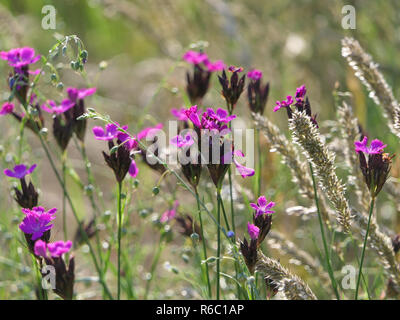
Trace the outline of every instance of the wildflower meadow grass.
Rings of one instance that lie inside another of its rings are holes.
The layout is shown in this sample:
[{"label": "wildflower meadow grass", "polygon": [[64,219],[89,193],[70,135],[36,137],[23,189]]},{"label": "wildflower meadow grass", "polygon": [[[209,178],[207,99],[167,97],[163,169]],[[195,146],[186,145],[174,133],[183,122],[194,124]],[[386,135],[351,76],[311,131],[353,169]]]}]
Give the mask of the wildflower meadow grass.
[{"label": "wildflower meadow grass", "polygon": [[[169,14],[202,23],[201,12],[208,9],[194,1],[176,1],[169,7],[152,0],[146,5],[139,1],[91,1],[76,6],[78,14],[87,17],[87,27],[79,25],[83,32],[67,25],[63,10],[69,13],[72,8],[54,1],[58,20],[55,30],[39,29],[19,33],[19,19],[24,27],[34,23],[38,5],[8,1],[0,7],[0,23],[7,26],[0,34],[0,72],[2,76],[0,120],[3,130],[0,146],[2,172],[0,204],[0,299],[76,300],[396,300],[400,297],[399,234],[399,163],[396,156],[400,134],[400,106],[396,98],[398,89],[390,59],[377,49],[377,57],[367,52],[379,44],[379,37],[362,31],[344,31],[336,18],[337,27],[328,27],[320,20],[322,31],[334,33],[335,51],[322,54],[312,62],[315,33],[308,29],[280,35],[274,22],[288,17],[273,17],[274,10],[282,13],[286,5],[266,4],[264,10],[272,20],[262,36],[250,19],[261,19],[254,7],[263,5],[253,1],[208,3],[210,13],[226,18],[227,11],[234,21],[226,20],[225,33],[233,32],[235,37],[203,30],[201,34],[208,41],[197,41],[196,27],[180,30],[187,22],[172,19]],[[127,31],[119,19],[140,29],[132,32],[133,44],[114,42],[113,36],[122,38]],[[156,9],[163,6],[168,23],[158,32],[145,18],[154,13],[154,24],[164,16]],[[271,49],[261,43],[246,47],[243,39],[267,40],[271,33]],[[101,20],[118,13],[118,20],[107,24],[110,30],[101,29]],[[368,16],[362,6],[359,17],[361,30]],[[113,45],[129,54],[110,52]],[[391,33],[390,21],[380,31]],[[140,55],[134,64],[126,57]],[[330,7],[341,18],[340,7]],[[334,62],[324,69],[323,59]],[[230,38],[235,44],[220,43]],[[398,49],[398,40],[390,50]],[[380,57],[387,63],[378,65]],[[287,37],[286,45],[279,37]]]}]

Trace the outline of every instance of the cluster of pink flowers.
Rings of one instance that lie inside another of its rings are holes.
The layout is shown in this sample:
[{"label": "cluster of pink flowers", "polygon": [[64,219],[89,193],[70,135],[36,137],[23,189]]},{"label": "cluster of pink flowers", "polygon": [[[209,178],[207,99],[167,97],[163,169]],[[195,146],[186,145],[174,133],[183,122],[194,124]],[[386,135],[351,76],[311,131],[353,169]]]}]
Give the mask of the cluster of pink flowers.
[{"label": "cluster of pink flowers", "polygon": [[211,62],[208,57],[208,55],[203,52],[193,51],[194,50],[189,50],[183,55],[183,59],[189,63],[196,65],[200,65],[203,64],[209,72],[212,72],[221,71],[225,68],[225,64],[222,60],[218,60],[214,62]]},{"label": "cluster of pink flowers", "polygon": [[57,258],[61,257],[65,253],[69,252],[72,246],[72,242],[70,241],[56,241],[52,243],[46,243],[45,241],[39,240],[35,242],[34,250],[35,254],[36,255],[45,258],[49,257],[48,252],[52,258]]}]

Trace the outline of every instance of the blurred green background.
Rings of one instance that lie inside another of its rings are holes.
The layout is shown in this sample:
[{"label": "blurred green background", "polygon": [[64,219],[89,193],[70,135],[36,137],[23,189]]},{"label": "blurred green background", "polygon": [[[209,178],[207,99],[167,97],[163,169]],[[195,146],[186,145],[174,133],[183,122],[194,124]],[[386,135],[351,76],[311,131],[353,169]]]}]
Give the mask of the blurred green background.
[{"label": "blurred green background", "polygon": [[[77,34],[90,54],[86,68],[91,83],[97,86],[99,95],[91,102],[96,109],[109,114],[117,121],[125,123],[138,130],[138,123],[153,124],[171,118],[169,109],[184,106],[181,93],[184,88],[187,65],[179,62],[183,54],[192,43],[203,40],[209,44],[206,50],[212,60],[223,59],[226,64],[261,69],[271,86],[270,97],[265,114],[275,122],[286,132],[287,121],[285,112],[273,114],[272,109],[275,101],[295,92],[295,88],[305,83],[313,109],[321,122],[335,118],[336,109],[332,93],[337,82],[341,91],[351,91],[353,108],[362,125],[371,135],[387,142],[392,153],[398,148],[397,139],[390,134],[378,106],[373,103],[365,89],[355,77],[342,57],[340,40],[345,36],[355,37],[380,65],[386,79],[398,97],[400,85],[400,61],[397,56],[400,51],[400,2],[396,0],[386,1],[339,1],[301,0],[297,1],[221,0],[88,0],[64,0],[52,1],[2,0],[0,4],[0,50],[8,50],[13,47],[31,46],[44,56],[55,42],[55,33],[63,35]],[[287,169],[279,163],[279,156],[265,152],[263,175],[263,192],[278,202],[281,209],[302,201],[299,197]],[[112,173],[102,171],[103,161],[99,153],[105,146],[92,142],[88,143],[89,155],[99,181],[111,181]],[[41,190],[49,193],[48,205],[58,206],[60,201],[53,176],[41,176]],[[42,7],[48,4],[55,5],[57,30],[45,30],[41,28]],[[3,130],[3,165],[7,167],[7,151],[15,138],[10,128],[16,125],[1,118]],[[341,27],[343,5],[353,5],[356,10],[356,30],[346,30]],[[205,106],[225,106],[219,92],[219,86],[214,75],[212,89],[206,97]],[[292,217],[282,217],[273,225],[294,240],[295,235],[289,235],[297,228]],[[66,86],[82,85],[82,80],[66,68],[61,77]],[[150,191],[158,176],[141,167],[145,186]],[[250,118],[244,94],[235,111],[245,121]],[[82,165],[71,150],[71,163],[79,173],[83,172]],[[31,139],[33,154],[41,156],[41,152],[36,150],[37,140]],[[5,63],[0,63],[0,72],[5,75],[9,70]],[[108,68],[99,72],[99,64],[105,60]],[[112,190],[104,190],[107,199],[112,200]],[[8,92],[5,79],[1,85],[2,92]],[[149,247],[157,240],[149,234]],[[399,166],[394,164],[393,176],[397,176]],[[8,193],[9,185],[2,183],[2,190]],[[144,179],[145,175],[155,175],[151,179]],[[248,127],[252,126],[251,122],[245,122]]]}]

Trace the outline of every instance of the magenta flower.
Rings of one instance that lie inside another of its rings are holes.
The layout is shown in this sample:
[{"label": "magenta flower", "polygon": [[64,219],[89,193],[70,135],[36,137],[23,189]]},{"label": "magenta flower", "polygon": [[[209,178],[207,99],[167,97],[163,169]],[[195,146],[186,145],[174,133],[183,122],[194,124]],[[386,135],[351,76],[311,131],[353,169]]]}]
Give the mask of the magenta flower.
[{"label": "magenta flower", "polygon": [[35,164],[28,168],[23,164],[18,164],[20,165],[16,165],[13,170],[7,169],[4,170],[4,174],[9,177],[20,179],[24,178],[27,175],[32,173],[35,169],[37,165]]},{"label": "magenta flower", "polygon": [[70,241],[65,241],[67,242],[61,241],[55,241],[57,242],[49,243],[47,244],[47,248],[49,252],[52,257],[59,257],[66,253],[70,250],[72,246],[72,242]]},{"label": "magenta flower", "polygon": [[34,251],[35,255],[39,257],[43,257],[46,258],[47,256],[47,246],[46,242],[39,239],[39,240],[36,241],[34,247]]},{"label": "magenta flower", "polygon": [[157,132],[163,128],[163,124],[161,122],[154,127],[148,127],[139,132],[136,136],[138,140],[141,140],[145,138],[148,139],[153,139]]},{"label": "magenta flower", "polygon": [[[251,168],[246,167],[240,164],[237,160],[233,159],[233,161],[242,178],[250,177],[254,175],[255,174],[255,170]],[[243,157],[245,157],[244,156],[243,152],[239,150],[235,150],[233,153],[234,156]]]},{"label": "magenta flower", "polygon": [[228,123],[232,120],[236,118],[236,115],[233,115],[229,116],[229,112],[224,109],[220,108],[219,107],[215,113],[214,110],[210,108],[208,108],[207,111],[207,115],[211,118],[223,123]]},{"label": "magenta flower", "polygon": [[0,110],[0,114],[1,116],[9,114],[13,112],[14,108],[15,107],[13,103],[5,102],[2,106]]},{"label": "magenta flower", "polygon": [[249,234],[251,239],[253,240],[257,240],[257,239],[259,235],[260,229],[256,226],[254,224],[250,224],[249,221],[247,225],[248,229],[248,234]]},{"label": "magenta flower", "polygon": [[211,72],[222,71],[224,68],[225,70],[225,65],[223,61],[222,60],[218,60],[214,62],[210,62],[208,59],[204,61],[204,64],[209,72]]},{"label": "magenta flower", "polygon": [[254,70],[250,70],[247,74],[247,77],[255,81],[259,80],[260,78],[261,80],[262,75],[262,71],[261,71],[257,69],[252,69]]},{"label": "magenta flower", "polygon": [[[119,131],[117,135],[117,138],[126,149],[131,150],[137,147],[138,145],[138,141],[127,133]],[[122,127],[125,131],[129,128],[127,126]]]},{"label": "magenta flower", "polygon": [[58,241],[51,243],[45,244],[47,243],[41,240],[37,240],[35,243],[34,249],[35,255],[40,256],[46,258],[48,258],[47,250],[49,252],[51,257],[53,258],[57,258],[61,257],[65,253],[69,252],[72,246],[72,242],[70,241]]},{"label": "magenta flower", "polygon": [[128,172],[131,177],[135,178],[137,175],[139,171],[138,167],[137,167],[136,163],[132,158],[131,162]]},{"label": "magenta flower", "polygon": [[195,126],[199,128],[203,127],[202,126],[201,123],[198,109],[197,105],[193,105],[195,106],[191,106],[188,110],[187,108],[184,112],[188,119],[190,119],[194,125]]},{"label": "magenta flower", "polygon": [[30,64],[34,64],[36,62],[40,59],[40,55],[35,56],[35,52],[33,48],[25,47],[23,48],[19,48],[11,49],[9,52],[3,51],[0,52],[0,58],[7,61],[10,66],[19,69]]},{"label": "magenta flower", "polygon": [[108,122],[105,126],[105,129],[99,126],[95,126],[92,130],[95,136],[95,139],[100,140],[104,140],[109,141],[107,140],[112,140],[117,137],[118,133],[119,133],[117,125],[109,123]]},{"label": "magenta flower", "polygon": [[365,135],[363,139],[361,142],[357,140],[354,144],[356,153],[361,152],[368,154],[379,154],[383,152],[383,150],[387,145],[380,141],[381,140],[376,139],[371,142],[370,147],[367,147],[368,139]]},{"label": "magenta flower", "polygon": [[307,91],[305,85],[302,85],[302,86],[296,89],[296,92],[295,97],[298,102],[300,98],[300,101],[304,101],[303,100],[305,96]]},{"label": "magenta flower", "polygon": [[96,92],[96,88],[87,88],[79,89],[70,87],[66,89],[70,101],[75,103],[79,100],[83,100],[86,97],[92,95]]},{"label": "magenta flower", "polygon": [[171,109],[171,114],[180,121],[187,121],[188,119],[188,118],[185,113],[186,108],[182,108],[179,110],[175,108]]},{"label": "magenta flower", "polygon": [[276,101],[276,105],[274,109],[272,110],[275,112],[284,107],[287,107],[293,104],[293,97],[289,95],[286,100],[287,101]]},{"label": "magenta flower", "polygon": [[76,103],[68,99],[64,99],[59,106],[52,100],[47,100],[47,102],[41,106],[42,110],[47,111],[45,112],[52,113],[61,114],[67,111],[73,107],[74,107],[75,104]]},{"label": "magenta flower", "polygon": [[175,201],[172,209],[165,211],[162,215],[160,219],[160,222],[163,223],[168,221],[174,218],[176,214],[177,209],[179,205],[179,202],[177,201]]},{"label": "magenta flower", "polygon": [[25,215],[25,217],[19,226],[19,227],[24,233],[32,235],[32,240],[35,240],[43,236],[44,233],[52,228],[53,225],[48,223],[55,219],[54,213],[58,210],[55,208],[51,209],[45,213],[44,207],[34,207],[32,210],[23,208],[22,211]]},{"label": "magenta flower", "polygon": [[204,53],[191,50],[189,50],[183,55],[183,59],[189,63],[196,65],[205,62],[207,59],[208,61],[208,56]]},{"label": "magenta flower", "polygon": [[256,203],[251,203],[250,206],[254,209],[256,210],[256,217],[257,219],[260,215],[273,213],[276,211],[268,210],[271,208],[275,206],[275,202],[270,202],[268,203],[265,197],[266,196],[260,196],[257,201],[257,205]]},{"label": "magenta flower", "polygon": [[190,132],[189,132],[183,137],[180,135],[178,135],[171,139],[171,143],[175,145],[179,148],[188,147],[192,145],[193,145],[194,141],[192,136]]}]

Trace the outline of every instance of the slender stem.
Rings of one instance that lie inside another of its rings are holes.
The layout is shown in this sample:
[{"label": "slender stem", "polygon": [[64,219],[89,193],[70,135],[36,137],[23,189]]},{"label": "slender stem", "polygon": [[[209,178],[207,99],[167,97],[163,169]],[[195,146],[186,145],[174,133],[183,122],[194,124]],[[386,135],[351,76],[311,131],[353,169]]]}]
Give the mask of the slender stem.
[{"label": "slender stem", "polygon": [[332,285],[334,291],[337,299],[340,300],[340,298],[337,287],[336,280],[335,280],[332,268],[331,263],[329,252],[325,236],[325,233],[322,218],[320,211],[318,199],[316,183],[315,184],[315,179],[312,166],[310,162],[309,165],[313,183],[314,193],[314,197],[317,210],[320,228],[325,252],[326,264],[327,264],[328,272]]},{"label": "slender stem", "polygon": [[361,277],[362,273],[362,269],[364,260],[366,246],[369,232],[370,224],[374,206],[375,201],[375,197],[372,197],[371,199],[370,206],[369,215],[366,233],[365,235],[364,242],[362,250],[361,258],[358,276],[356,288],[355,299],[356,301],[358,298],[358,294]]},{"label": "slender stem", "polygon": [[[80,153],[85,163],[85,167],[87,175],[88,181],[88,185],[93,187],[93,190],[88,190],[87,194],[90,200],[91,205],[94,213],[94,218],[95,226],[97,229],[97,223],[96,219],[101,216],[101,210],[97,205],[92,191],[96,189],[95,186],[95,182],[93,174],[91,170],[91,164],[88,158],[86,153],[86,149],[85,145],[83,141],[79,141],[75,136],[73,138],[76,146]],[[103,259],[102,248],[101,246],[99,232],[96,230],[95,234],[96,240],[96,244],[99,257],[99,263],[102,268],[103,266]]]},{"label": "slender stem", "polygon": [[[67,232],[67,228],[66,209],[66,196],[64,191],[63,196],[62,204],[63,216],[63,225],[64,241],[67,241],[68,236]],[[66,166],[67,152],[65,149],[62,154],[62,178],[65,185],[66,185]]]},{"label": "slender stem", "polygon": [[120,300],[121,286],[121,247],[122,227],[122,220],[123,216],[122,203],[122,181],[118,183],[118,284],[117,299]]},{"label": "slender stem", "polygon": [[258,160],[257,158],[256,180],[256,195],[259,196],[261,192],[261,173],[262,161],[261,152],[260,135],[259,130],[260,129],[256,128],[255,133],[255,137],[257,149],[258,153],[257,151]]},{"label": "slender stem", "polygon": [[209,298],[211,299],[212,297],[212,293],[209,275],[209,270],[207,260],[207,252],[206,241],[204,235],[203,224],[202,220],[200,202],[199,195],[197,189],[195,189],[198,212],[199,217],[200,227],[202,242],[204,259],[205,263],[205,270],[207,285]]},{"label": "slender stem", "polygon": [[[216,295],[216,299],[219,300],[220,298],[220,265],[221,245],[221,232],[220,228],[218,228],[217,233],[217,274]],[[219,187],[217,190],[217,221],[218,225],[220,225],[221,215],[221,191]]]},{"label": "slender stem", "polygon": [[162,251],[164,247],[163,236],[164,235],[160,235],[160,238],[158,248],[153,260],[151,267],[150,273],[150,277],[147,282],[144,296],[144,300],[147,300],[148,295],[150,288],[151,281],[152,281],[154,277],[154,273],[156,269]]},{"label": "slender stem", "polygon": [[31,254],[32,261],[34,265],[35,272],[37,281],[39,300],[48,300],[47,294],[46,290],[43,289],[42,284],[42,276],[41,272],[40,267],[37,260],[34,256],[35,255]]}]

